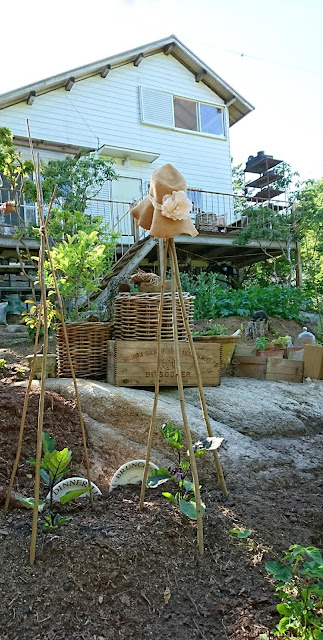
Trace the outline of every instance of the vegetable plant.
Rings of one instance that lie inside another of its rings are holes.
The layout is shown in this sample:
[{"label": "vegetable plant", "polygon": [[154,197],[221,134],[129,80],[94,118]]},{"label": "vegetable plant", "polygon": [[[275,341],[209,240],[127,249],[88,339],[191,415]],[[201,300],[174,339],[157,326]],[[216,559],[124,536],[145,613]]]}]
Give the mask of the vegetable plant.
[{"label": "vegetable plant", "polygon": [[[147,479],[147,488],[154,488],[166,482],[171,481],[175,483],[176,487],[175,493],[167,492],[163,492],[162,495],[172,502],[182,513],[192,520],[197,520],[197,514],[195,498],[195,490],[194,483],[188,477],[191,468],[188,451],[186,455],[186,459],[182,459],[183,442],[181,430],[170,423],[165,423],[157,428],[167,444],[177,452],[177,460],[175,465],[168,469],[161,469],[153,470]],[[222,442],[223,438],[208,437],[200,440],[193,445],[193,449],[195,457],[202,455],[207,451],[217,449]],[[201,501],[202,515],[205,513],[205,504]]]},{"label": "vegetable plant", "polygon": [[206,336],[215,336],[226,335],[227,333],[226,327],[217,323],[213,324],[208,325],[205,329],[201,331],[197,331],[193,332],[193,336],[195,337]]},{"label": "vegetable plant", "polygon": [[[42,323],[43,321],[43,311],[40,304],[33,300],[25,300],[25,303],[31,305],[28,311],[22,311],[22,321],[27,327],[27,331],[30,339],[35,340],[38,321],[40,312]],[[48,298],[46,302],[47,310],[47,321],[50,335],[53,334],[53,329],[57,321],[60,321],[61,317],[59,312]],[[43,334],[43,327],[41,324],[40,331],[40,338]]]},{"label": "vegetable plant", "polygon": [[257,352],[258,351],[262,351],[266,350],[266,345],[269,344],[270,340],[263,336],[260,337],[256,338],[256,343],[255,343]]},{"label": "vegetable plant", "polygon": [[283,601],[276,607],[282,617],[272,633],[282,638],[309,640],[323,640],[322,618],[320,617],[323,605],[323,559],[319,550],[314,546],[305,547],[298,545],[292,545],[284,555],[281,562],[271,561],[265,564],[266,569],[276,584],[276,594]]},{"label": "vegetable plant", "polygon": [[[40,476],[49,489],[49,515],[44,515],[44,521],[42,528],[44,532],[52,532],[71,519],[71,515],[62,517],[59,513],[54,513],[54,488],[69,471],[68,467],[71,461],[72,453],[67,447],[60,451],[55,449],[55,440],[50,437],[45,431],[42,438],[43,454],[40,466]],[[81,488],[69,491],[60,497],[60,503],[64,504],[82,495],[88,491],[88,487]],[[30,508],[34,508],[34,499],[17,496],[20,501]],[[28,463],[35,467],[36,463],[36,459],[29,459]],[[44,506],[44,502],[40,501],[39,511],[43,510]]]}]

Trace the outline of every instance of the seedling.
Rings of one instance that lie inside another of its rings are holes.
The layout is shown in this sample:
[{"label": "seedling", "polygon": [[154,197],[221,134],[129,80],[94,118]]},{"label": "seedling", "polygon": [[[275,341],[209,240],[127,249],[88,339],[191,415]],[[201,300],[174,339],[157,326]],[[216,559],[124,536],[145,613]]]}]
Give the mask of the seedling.
[{"label": "seedling", "polygon": [[245,539],[251,536],[252,531],[248,529],[243,529],[233,528],[235,529],[231,529],[230,532],[232,535],[232,537],[235,536],[240,539]]},{"label": "seedling", "polygon": [[[45,431],[42,438],[43,452],[44,455],[41,461],[40,468],[40,476],[49,489],[49,515],[44,516],[45,521],[42,526],[43,532],[51,532],[55,530],[60,526],[70,520],[71,516],[60,517],[60,514],[53,511],[53,493],[55,485],[69,472],[68,466],[71,460],[72,452],[66,448],[60,451],[55,449],[55,440],[50,437]],[[88,487],[82,488],[69,491],[59,498],[62,505],[82,495],[88,491]],[[30,508],[34,508],[34,499],[17,496],[20,501]],[[36,463],[36,459],[29,459],[28,463],[35,467]],[[40,502],[40,506],[38,510],[41,511],[44,507],[44,502]]]},{"label": "seedling", "polygon": [[6,365],[6,360],[4,359],[0,359],[0,370],[3,369]]},{"label": "seedling", "polygon": [[262,351],[266,350],[266,346],[269,342],[269,340],[265,337],[261,336],[263,337],[260,337],[256,338],[256,350],[258,351]]},{"label": "seedling", "polygon": [[288,638],[306,640],[323,640],[322,623],[321,617],[323,602],[323,560],[320,552],[315,546],[303,547],[299,545],[292,545],[283,557],[282,562],[272,561],[265,564],[266,569],[276,584],[276,594],[283,602],[277,605],[277,609],[282,617],[272,634],[283,638]]},{"label": "seedling", "polygon": [[[173,481],[177,486],[177,490],[174,494],[170,492],[163,492],[162,495],[172,502],[182,513],[192,520],[197,520],[197,514],[195,498],[195,490],[194,483],[190,481],[187,477],[190,471],[189,451],[187,454],[187,459],[182,460],[182,455],[183,443],[181,430],[170,423],[166,423],[158,427],[165,441],[172,448],[177,451],[177,462],[176,466],[169,469],[161,469],[155,470],[147,477],[147,488],[154,488],[168,481]],[[200,440],[193,445],[194,457],[202,455],[207,451],[216,449],[221,445],[223,438],[209,437]],[[205,512],[205,505],[202,501],[202,516]]]}]

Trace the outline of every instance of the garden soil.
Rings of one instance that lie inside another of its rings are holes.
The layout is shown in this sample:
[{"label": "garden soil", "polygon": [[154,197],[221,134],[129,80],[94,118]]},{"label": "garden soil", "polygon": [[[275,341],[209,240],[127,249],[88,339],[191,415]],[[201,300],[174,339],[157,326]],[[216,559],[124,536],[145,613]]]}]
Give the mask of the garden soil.
[{"label": "garden soil", "polygon": [[[0,511],[0,640],[195,640],[254,640],[262,633],[269,633],[278,620],[274,587],[265,572],[264,561],[280,557],[290,544],[322,545],[322,459],[323,383],[294,384],[225,378],[219,388],[206,388],[206,398],[213,431],[225,439],[219,452],[230,495],[226,500],[221,492],[212,460],[205,455],[198,460],[203,499],[207,507],[204,519],[205,553],[200,557],[197,547],[195,524],[184,518],[161,494],[169,486],[147,491],[144,511],[139,511],[139,486],[130,486],[108,491],[112,474],[124,461],[144,456],[153,398],[152,390],[115,388],[100,382],[80,381],[80,394],[85,416],[92,477],[104,493],[92,511],[86,497],[61,508],[61,513],[72,515],[72,520],[57,532],[46,536],[39,525],[35,566],[30,567],[28,561],[32,512],[12,506],[8,515]],[[71,475],[84,475],[82,442],[71,380],[47,380],[44,427],[57,441],[57,447],[68,446],[72,451]],[[24,394],[24,388],[7,380],[0,388],[0,495],[5,492],[14,459]],[[33,388],[26,425],[23,451],[14,490],[27,496],[32,494],[33,474],[26,460],[34,455],[39,386],[36,382]],[[162,389],[157,421],[173,420],[176,425],[181,423],[176,389]],[[197,436],[204,432],[196,389],[185,389],[191,431]],[[158,464],[170,464],[171,456],[156,432],[152,458]],[[235,527],[251,529],[251,537],[239,541],[229,531]]]}]

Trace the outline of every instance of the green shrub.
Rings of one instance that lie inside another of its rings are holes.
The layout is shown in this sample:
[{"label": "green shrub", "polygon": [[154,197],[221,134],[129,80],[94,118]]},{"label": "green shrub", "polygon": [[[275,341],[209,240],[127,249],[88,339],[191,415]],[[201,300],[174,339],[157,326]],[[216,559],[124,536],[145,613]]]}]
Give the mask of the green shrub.
[{"label": "green shrub", "polygon": [[196,277],[182,274],[182,288],[195,296],[195,319],[216,318],[238,315],[242,317],[249,317],[255,310],[264,309],[269,316],[281,317],[288,319],[298,319],[301,309],[309,310],[311,306],[307,296],[303,289],[281,285],[272,285],[265,287],[251,287],[244,289],[235,290],[220,284],[216,274],[203,272]]}]

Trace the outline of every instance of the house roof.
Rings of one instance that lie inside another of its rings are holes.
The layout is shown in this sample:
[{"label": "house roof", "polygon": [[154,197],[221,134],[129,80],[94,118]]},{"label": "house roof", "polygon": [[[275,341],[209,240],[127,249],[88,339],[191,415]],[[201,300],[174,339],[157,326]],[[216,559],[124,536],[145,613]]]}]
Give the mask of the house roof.
[{"label": "house roof", "polygon": [[202,82],[223,99],[229,109],[230,125],[234,124],[255,108],[221,78],[182,43],[175,35],[171,36],[136,48],[65,72],[0,95],[0,109],[26,101],[30,104],[38,96],[56,89],[65,87],[67,91],[71,90],[74,83],[99,74],[104,77],[113,69],[133,62],[135,66],[139,65],[143,58],[162,52],[173,56],[182,64],[194,74],[197,82]]}]

